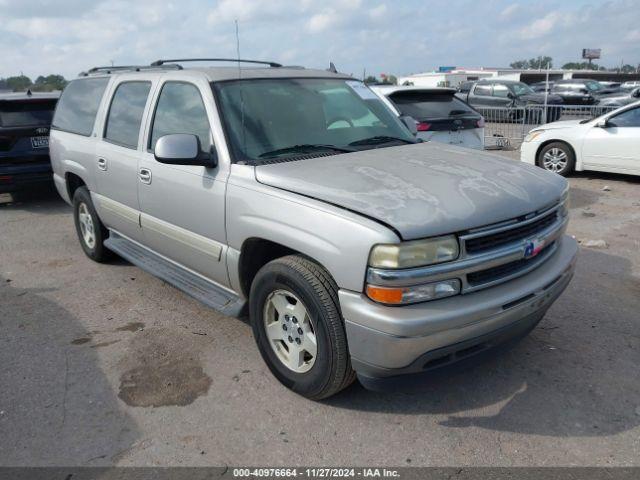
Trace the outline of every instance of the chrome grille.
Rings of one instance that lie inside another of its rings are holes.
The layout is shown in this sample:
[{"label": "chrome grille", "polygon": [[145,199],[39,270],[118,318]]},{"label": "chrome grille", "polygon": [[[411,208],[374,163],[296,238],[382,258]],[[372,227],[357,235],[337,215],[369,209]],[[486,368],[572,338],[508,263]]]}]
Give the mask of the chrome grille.
[{"label": "chrome grille", "polygon": [[500,247],[507,244],[535,236],[538,232],[542,231],[554,223],[558,217],[558,212],[555,210],[547,215],[537,219],[535,221],[522,225],[518,222],[511,228],[507,230],[503,230],[483,236],[472,238],[465,240],[465,251],[469,254],[476,254]]}]

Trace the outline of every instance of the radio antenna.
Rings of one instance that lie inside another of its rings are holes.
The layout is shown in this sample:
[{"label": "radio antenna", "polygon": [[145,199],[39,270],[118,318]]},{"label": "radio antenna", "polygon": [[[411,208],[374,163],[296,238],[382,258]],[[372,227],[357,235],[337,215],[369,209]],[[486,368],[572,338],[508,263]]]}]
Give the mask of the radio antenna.
[{"label": "radio antenna", "polygon": [[[245,130],[244,107],[244,101],[242,91],[242,82],[240,81],[239,85],[240,103],[241,116],[242,136],[242,143],[244,152],[246,152],[246,134]],[[241,63],[240,45],[239,28],[238,19],[235,19],[235,23],[236,45],[237,55],[238,79],[241,80],[242,74]]]}]

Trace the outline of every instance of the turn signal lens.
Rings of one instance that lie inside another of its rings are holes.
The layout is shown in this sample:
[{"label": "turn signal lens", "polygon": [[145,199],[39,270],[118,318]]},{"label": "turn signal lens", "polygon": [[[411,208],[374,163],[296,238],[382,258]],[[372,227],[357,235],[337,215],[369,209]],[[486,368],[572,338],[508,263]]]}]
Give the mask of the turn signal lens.
[{"label": "turn signal lens", "polygon": [[530,142],[532,141],[543,133],[544,133],[544,130],[536,130],[529,132],[525,137],[523,141],[526,142]]},{"label": "turn signal lens", "polygon": [[374,301],[390,305],[399,305],[410,304],[447,297],[460,293],[460,282],[457,278],[438,282],[407,287],[382,287],[371,285],[367,285],[366,290],[368,296]]}]

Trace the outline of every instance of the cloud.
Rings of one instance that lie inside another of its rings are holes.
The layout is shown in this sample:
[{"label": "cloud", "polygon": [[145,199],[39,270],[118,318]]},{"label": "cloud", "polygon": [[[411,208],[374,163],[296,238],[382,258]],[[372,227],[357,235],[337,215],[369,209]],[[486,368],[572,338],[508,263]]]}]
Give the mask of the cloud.
[{"label": "cloud", "polygon": [[578,0],[522,2],[511,0],[459,0],[447,3],[446,8],[432,8],[422,0],[323,0],[170,0],[164,3],[153,0],[31,0],[0,0],[0,44],[3,48],[0,77],[18,74],[23,71],[30,76],[59,72],[70,78],[93,65],[147,63],[159,58],[207,56],[235,57],[235,19],[239,21],[242,55],[325,69],[331,60],[343,71],[361,76],[363,71],[401,75],[429,70],[442,65],[473,66],[504,66],[517,59],[545,55],[553,56],[556,66],[579,58],[581,48],[602,48],[604,65],[618,65],[623,58],[626,63],[640,64],[637,0]]}]

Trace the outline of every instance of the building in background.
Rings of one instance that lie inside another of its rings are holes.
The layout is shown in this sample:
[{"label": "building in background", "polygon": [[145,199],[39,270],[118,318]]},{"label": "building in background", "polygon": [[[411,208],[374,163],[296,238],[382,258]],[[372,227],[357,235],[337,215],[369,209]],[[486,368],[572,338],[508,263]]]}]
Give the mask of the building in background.
[{"label": "building in background", "polygon": [[[409,85],[429,87],[451,87],[456,88],[465,82],[498,77],[511,80],[521,81],[530,84],[546,80],[547,70],[521,70],[509,68],[500,68],[486,67],[474,68],[442,67],[437,71],[427,72],[398,77],[398,85]],[[571,70],[553,69],[548,72],[550,81],[565,79],[575,79],[588,78],[601,81],[623,82],[640,80],[640,73],[622,73],[607,71],[585,70]]]}]

